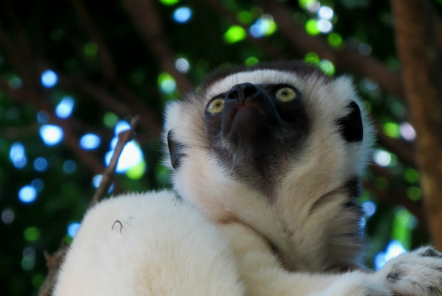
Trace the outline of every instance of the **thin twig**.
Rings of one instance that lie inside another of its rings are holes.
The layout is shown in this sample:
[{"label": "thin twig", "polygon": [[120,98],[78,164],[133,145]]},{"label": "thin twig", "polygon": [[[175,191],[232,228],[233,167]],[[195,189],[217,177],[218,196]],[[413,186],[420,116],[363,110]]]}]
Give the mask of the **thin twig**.
[{"label": "thin twig", "polygon": [[[134,132],[139,120],[139,116],[137,115],[131,120],[131,129],[121,132],[118,136],[118,141],[109,165],[105,171],[99,186],[94,195],[89,207],[92,207],[102,200],[109,189],[112,183],[118,161],[124,147],[129,141],[133,139]],[[60,248],[52,255],[50,255],[46,252],[44,254],[47,262],[48,270],[48,274],[44,283],[40,288],[38,296],[49,296],[57,280],[57,277],[59,273],[59,269],[68,249],[68,246],[63,238]]]},{"label": "thin twig", "polygon": [[112,183],[115,172],[116,167],[118,163],[119,158],[126,144],[133,139],[134,131],[137,125],[139,120],[139,116],[137,115],[132,119],[131,124],[131,128],[118,134],[118,141],[111,159],[110,163],[108,167],[104,173],[99,186],[95,193],[91,202],[90,207],[94,206],[96,204],[103,199],[105,195],[108,191]]},{"label": "thin twig", "polygon": [[45,281],[41,287],[39,291],[38,296],[50,296],[52,292],[55,282],[56,282],[60,267],[68,250],[68,245],[63,237],[61,244],[59,249],[51,255],[45,250],[44,255],[48,269],[48,274]]}]

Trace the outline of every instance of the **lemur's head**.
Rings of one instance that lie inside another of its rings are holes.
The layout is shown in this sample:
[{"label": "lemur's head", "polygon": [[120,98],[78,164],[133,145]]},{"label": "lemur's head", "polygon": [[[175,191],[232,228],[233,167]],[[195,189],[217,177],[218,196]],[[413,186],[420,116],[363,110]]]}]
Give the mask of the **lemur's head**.
[{"label": "lemur's head", "polygon": [[[165,161],[173,171],[174,187],[182,197],[192,201],[218,223],[240,222],[252,228],[266,239],[278,252],[286,267],[292,269],[311,265],[308,258],[293,258],[294,249],[303,248],[302,243],[314,248],[320,248],[307,233],[313,231],[324,240],[324,236],[330,237],[326,243],[330,245],[322,261],[316,257],[319,266],[341,252],[353,252],[351,256],[355,257],[360,244],[358,221],[361,213],[352,201],[359,195],[359,177],[365,166],[373,137],[372,127],[348,77],[330,78],[313,66],[300,63],[264,63],[249,67],[238,67],[216,72],[205,80],[200,87],[179,101],[169,104],[166,113],[164,140],[167,144],[169,157]],[[348,263],[356,258],[348,258],[340,262],[326,262],[330,266]]]}]

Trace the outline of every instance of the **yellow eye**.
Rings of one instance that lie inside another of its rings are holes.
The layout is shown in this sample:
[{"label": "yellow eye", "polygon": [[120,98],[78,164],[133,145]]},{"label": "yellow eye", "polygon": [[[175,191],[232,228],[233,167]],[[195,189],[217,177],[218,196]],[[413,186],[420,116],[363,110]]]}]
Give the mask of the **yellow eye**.
[{"label": "yellow eye", "polygon": [[287,87],[283,87],[278,90],[277,91],[275,95],[278,100],[284,102],[288,102],[292,101],[297,98],[297,95],[295,91],[291,88]]},{"label": "yellow eye", "polygon": [[208,105],[207,110],[208,112],[214,115],[215,114],[219,113],[223,110],[224,106],[224,99],[219,98],[214,100]]}]

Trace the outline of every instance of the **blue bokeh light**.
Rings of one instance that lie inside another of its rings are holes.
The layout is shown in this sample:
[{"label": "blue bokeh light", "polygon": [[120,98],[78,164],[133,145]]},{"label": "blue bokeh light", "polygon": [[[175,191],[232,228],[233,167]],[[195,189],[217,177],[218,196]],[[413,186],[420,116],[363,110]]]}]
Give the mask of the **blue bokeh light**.
[{"label": "blue bokeh light", "polygon": [[31,203],[36,200],[37,196],[37,192],[35,188],[34,187],[30,185],[26,185],[20,189],[18,194],[19,200],[23,203]]},{"label": "blue bokeh light", "polygon": [[401,254],[406,252],[406,251],[402,244],[398,241],[392,240],[387,246],[386,251],[384,252],[380,252],[375,256],[374,261],[375,269],[378,270],[383,268],[388,261],[396,257]]},{"label": "blue bokeh light", "polygon": [[85,134],[80,140],[80,146],[84,149],[88,150],[92,150],[98,148],[101,142],[101,141],[100,137],[94,134],[88,133],[90,134]]},{"label": "blue bokeh light", "polygon": [[43,172],[47,170],[48,166],[48,162],[45,158],[41,157],[39,157],[35,159],[33,163],[34,168],[36,171]]},{"label": "blue bokeh light", "polygon": [[176,9],[173,15],[173,18],[176,22],[181,23],[185,23],[189,21],[192,15],[192,10],[188,7],[182,7],[177,9]]},{"label": "blue bokeh light", "polygon": [[252,37],[256,38],[260,38],[264,36],[272,31],[273,18],[268,15],[264,15],[256,21],[249,29],[249,32]]},{"label": "blue bokeh light", "polygon": [[23,144],[19,142],[16,142],[11,145],[9,156],[11,161],[16,168],[22,168],[26,165],[27,161],[26,155],[25,154],[25,150]]},{"label": "blue bokeh light", "polygon": [[100,173],[99,175],[95,175],[92,179],[92,185],[96,188],[100,187],[99,186],[103,176]]},{"label": "blue bokeh light", "polygon": [[56,145],[57,144],[62,140],[63,136],[63,131],[59,126],[53,125],[43,125],[42,127],[41,125],[39,132],[42,139],[45,145],[50,146]]},{"label": "blue bokeh light", "polygon": [[369,217],[370,217],[375,213],[377,208],[375,203],[371,201],[366,201],[362,203],[362,207],[366,216]]},{"label": "blue bokeh light", "polygon": [[115,124],[114,134],[117,135],[123,131],[126,130],[130,129],[130,124],[128,122],[124,121],[118,121],[116,125]]},{"label": "blue bokeh light", "polygon": [[67,232],[70,237],[73,238],[74,238],[78,231],[80,227],[80,223],[76,222],[69,224],[68,229],[67,227]]},{"label": "blue bokeh light", "polygon": [[65,96],[56,107],[55,110],[56,115],[61,118],[68,118],[72,113],[75,102],[75,100],[70,96]]},{"label": "blue bokeh light", "polygon": [[76,162],[72,160],[68,160],[63,163],[63,171],[67,174],[71,174],[75,172],[77,168]]},{"label": "blue bokeh light", "polygon": [[37,192],[40,192],[44,187],[44,183],[41,179],[37,178],[33,180],[32,179],[31,186],[35,188]]},{"label": "blue bokeh light", "polygon": [[41,76],[41,82],[44,87],[49,88],[50,88],[56,85],[58,81],[58,77],[56,73],[55,72],[51,70],[46,70],[48,71],[43,72]]},{"label": "blue bokeh light", "polygon": [[[125,172],[134,166],[140,163],[144,158],[141,150],[138,145],[135,141],[129,141],[125,146],[120,156],[116,169],[116,173],[121,173]],[[113,150],[106,153],[105,158],[105,162],[106,166],[108,166],[114,152]]]},{"label": "blue bokeh light", "polygon": [[37,121],[40,123],[44,124],[48,122],[50,117],[50,115],[45,111],[41,111],[37,113]]}]

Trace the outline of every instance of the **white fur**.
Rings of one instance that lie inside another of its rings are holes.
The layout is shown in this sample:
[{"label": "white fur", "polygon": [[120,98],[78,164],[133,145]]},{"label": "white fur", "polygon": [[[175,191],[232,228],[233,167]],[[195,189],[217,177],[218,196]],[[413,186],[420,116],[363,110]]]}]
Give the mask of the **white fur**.
[{"label": "white fur", "polygon": [[150,296],[168,295],[172,296],[215,295],[243,295],[243,288],[230,250],[227,244],[214,225],[209,222],[204,215],[192,206],[175,198],[175,193],[165,191],[156,193],[132,194],[111,198],[100,203],[87,213],[66,257],[53,296],[110,296],[133,296],[137,295]]}]

